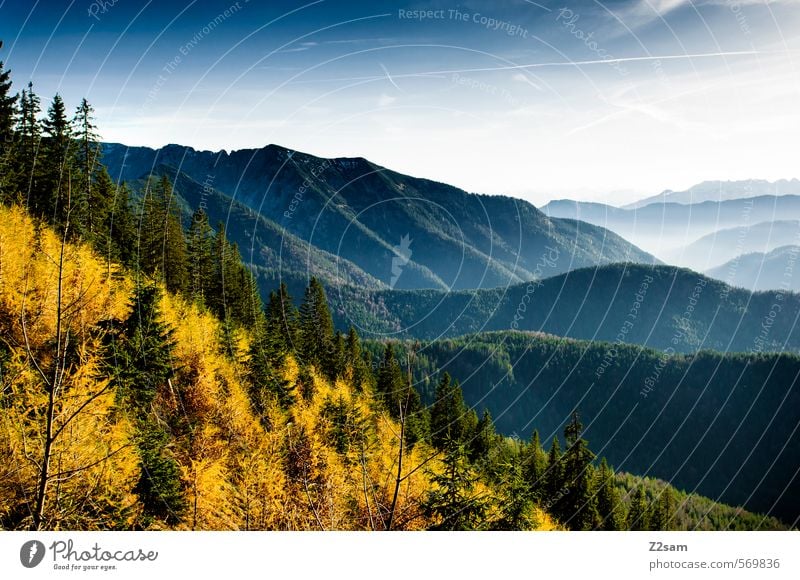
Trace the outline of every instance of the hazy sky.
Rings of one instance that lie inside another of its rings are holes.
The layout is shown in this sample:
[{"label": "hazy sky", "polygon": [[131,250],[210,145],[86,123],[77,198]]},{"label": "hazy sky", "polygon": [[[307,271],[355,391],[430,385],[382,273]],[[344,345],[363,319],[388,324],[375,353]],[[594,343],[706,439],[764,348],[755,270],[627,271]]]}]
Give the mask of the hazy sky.
[{"label": "hazy sky", "polygon": [[639,198],[668,188],[680,190],[705,179],[800,178],[800,0],[695,0],[533,1],[389,2],[190,1],[76,0],[69,2],[0,0],[0,38],[6,42],[0,56],[12,70],[17,89],[31,79],[44,102],[58,90],[73,108],[84,95],[95,105],[103,139],[134,145],[184,144],[211,150],[256,147],[274,143],[323,156],[362,156],[399,171],[452,183],[473,192],[518,194],[538,204],[556,197],[597,198],[601,193],[616,192],[614,200]]}]

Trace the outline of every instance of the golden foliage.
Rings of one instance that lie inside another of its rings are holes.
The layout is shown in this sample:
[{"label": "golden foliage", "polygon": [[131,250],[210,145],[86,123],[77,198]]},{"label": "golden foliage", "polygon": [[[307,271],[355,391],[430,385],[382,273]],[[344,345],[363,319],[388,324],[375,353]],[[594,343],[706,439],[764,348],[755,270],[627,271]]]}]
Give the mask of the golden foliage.
[{"label": "golden foliage", "polygon": [[[394,494],[400,442],[400,425],[385,412],[369,389],[357,389],[347,380],[329,381],[312,370],[313,388],[296,394],[296,402],[286,410],[270,399],[259,417],[251,404],[246,369],[250,334],[237,328],[227,349],[222,343],[222,323],[198,305],[164,291],[159,309],[165,323],[173,330],[175,375],[154,399],[155,414],[169,432],[168,454],[178,462],[183,493],[188,508],[175,528],[211,530],[381,530],[386,528]],[[160,528],[166,524],[142,519],[142,505],[134,491],[141,474],[135,427],[118,401],[118,393],[102,367],[103,321],[127,318],[134,286],[130,278],[80,244],[66,244],[62,325],[69,337],[62,382],[56,400],[50,486],[45,500],[44,527],[50,529]],[[41,467],[48,396],[47,381],[36,368],[49,369],[56,357],[58,257],[62,243],[51,230],[38,226],[22,209],[0,207],[0,410],[0,525],[15,528],[29,527]],[[429,524],[420,507],[431,486],[430,471],[439,469],[435,452],[422,442],[405,451],[392,529],[425,529]],[[302,373],[296,360],[289,355],[278,370],[283,379],[294,385]],[[542,511],[540,529],[555,529],[555,523]]]}]

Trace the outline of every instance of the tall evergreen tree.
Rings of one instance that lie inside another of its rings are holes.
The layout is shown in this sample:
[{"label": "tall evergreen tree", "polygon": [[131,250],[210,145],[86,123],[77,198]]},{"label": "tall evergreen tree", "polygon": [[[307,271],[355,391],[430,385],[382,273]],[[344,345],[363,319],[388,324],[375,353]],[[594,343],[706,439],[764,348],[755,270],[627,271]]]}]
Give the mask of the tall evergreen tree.
[{"label": "tall evergreen tree", "polygon": [[164,175],[156,185],[149,184],[143,202],[140,227],[140,245],[139,260],[140,266],[145,273],[159,276],[171,292],[184,292],[187,287],[187,258],[186,243],[175,196],[168,178]]},{"label": "tall evergreen tree", "polygon": [[279,371],[283,358],[283,354],[276,346],[274,337],[265,316],[260,315],[253,329],[253,336],[251,341],[248,362],[250,397],[255,410],[259,415],[263,415],[269,401],[273,398],[284,407],[288,407],[295,399],[293,385],[283,379]]},{"label": "tall evergreen tree", "polygon": [[42,180],[40,168],[43,164],[38,160],[42,132],[39,116],[41,112],[40,99],[33,89],[33,84],[29,82],[26,89],[22,91],[19,102],[19,111],[16,132],[18,150],[16,154],[17,170],[19,180],[18,188],[26,200],[29,210],[32,214],[40,217],[46,213],[46,200],[42,192]]},{"label": "tall evergreen tree", "polygon": [[542,447],[538,430],[534,430],[530,443],[526,447],[523,452],[522,463],[522,474],[526,481],[530,495],[537,500],[541,500],[543,496],[543,492],[545,485],[545,477],[547,470],[548,458]]},{"label": "tall evergreen tree", "polygon": [[204,304],[213,291],[213,280],[215,273],[214,240],[214,233],[209,223],[207,213],[201,208],[194,212],[187,235],[187,240],[189,264],[189,293],[197,301]]},{"label": "tall evergreen tree", "polygon": [[[16,119],[17,109],[16,110],[18,95],[11,94],[12,83],[10,74],[10,70],[5,70],[3,61],[0,60],[0,154],[10,147],[14,139],[14,127]],[[2,48],[2,41],[0,41],[0,48]]]},{"label": "tall evergreen tree", "polygon": [[649,529],[649,510],[646,495],[643,486],[639,485],[633,495],[628,511],[626,523],[628,530],[635,531],[644,531]]},{"label": "tall evergreen tree", "polygon": [[359,337],[355,329],[351,325],[347,335],[345,351],[346,364],[350,371],[350,379],[355,389],[360,391],[371,385],[372,381],[372,376],[369,368],[365,361]]},{"label": "tall evergreen tree", "polygon": [[435,398],[431,411],[431,442],[437,449],[444,449],[445,444],[450,441],[464,443],[466,434],[464,421],[467,411],[462,392],[457,383],[452,382],[449,374],[445,372],[441,377],[436,389]]},{"label": "tall evergreen tree", "polygon": [[596,484],[597,494],[597,509],[600,520],[599,529],[609,531],[613,531],[623,529],[624,525],[622,512],[617,491],[614,484],[614,474],[612,469],[608,465],[604,457],[596,474],[597,480]]},{"label": "tall evergreen tree", "polygon": [[573,412],[571,420],[565,428],[565,436],[567,447],[563,457],[565,469],[566,492],[559,504],[560,517],[572,530],[590,530],[594,528],[598,521],[592,462],[595,456],[589,449],[586,440],[581,438],[583,427],[579,419],[577,412]]},{"label": "tall evergreen tree", "polygon": [[105,216],[107,221],[101,229],[107,237],[107,242],[99,239],[99,244],[104,254],[111,260],[117,261],[126,266],[131,267],[136,267],[136,242],[137,236],[136,219],[130,204],[130,194],[126,184],[117,185],[112,181],[104,167],[98,173],[96,192],[98,196],[108,196],[111,200],[111,211]]},{"label": "tall evergreen tree", "polygon": [[667,531],[673,529],[676,509],[674,493],[669,486],[665,486],[661,491],[657,499],[651,507],[651,513],[649,517],[649,529],[656,531]]},{"label": "tall evergreen tree", "polygon": [[463,445],[454,440],[448,440],[444,445],[443,470],[434,474],[430,475],[435,487],[428,495],[423,505],[425,513],[436,522],[430,529],[435,530],[461,531],[478,530],[485,526],[489,502],[475,491],[476,474],[470,466]]},{"label": "tall evergreen tree", "polygon": [[314,365],[331,379],[335,378],[336,364],[336,354],[334,342],[334,327],[324,290],[321,283],[316,278],[312,277],[305,293],[303,302],[300,309],[300,340],[302,354],[308,362]]},{"label": "tall evergreen tree", "polygon": [[552,508],[556,506],[565,493],[565,469],[558,437],[556,434],[553,439],[548,455],[547,466],[544,479],[544,486],[545,494],[549,507]]},{"label": "tall evergreen tree", "polygon": [[299,314],[288,291],[286,284],[281,282],[278,290],[271,292],[266,310],[268,323],[277,343],[279,349],[283,352],[290,352],[300,347],[299,334]]},{"label": "tall evergreen tree", "polygon": [[134,489],[142,503],[146,521],[152,518],[160,518],[168,524],[176,524],[186,506],[180,483],[180,473],[177,463],[168,451],[169,436],[163,429],[161,420],[155,416],[152,407],[158,391],[165,389],[173,373],[172,363],[174,346],[173,332],[162,320],[158,305],[160,293],[156,285],[140,285],[136,290],[131,313],[107,348],[107,359],[110,373],[118,385],[117,392],[133,415],[137,431],[136,439],[140,458],[140,473],[139,480]]},{"label": "tall evergreen tree", "polygon": [[106,228],[108,221],[108,215],[112,210],[113,198],[108,195],[108,191],[100,192],[94,186],[99,172],[106,170],[100,165],[101,153],[98,131],[93,118],[94,109],[84,97],[72,118],[72,132],[75,143],[75,160],[76,178],[73,187],[77,221],[82,223],[83,229],[88,239],[106,246],[109,233]]},{"label": "tall evergreen tree", "polygon": [[44,136],[43,145],[43,179],[41,185],[42,189],[38,192],[45,215],[54,225],[63,226],[66,222],[68,212],[72,213],[70,220],[73,235],[81,236],[85,233],[84,220],[80,218],[86,209],[81,202],[81,197],[73,186],[72,179],[76,176],[74,171],[74,158],[72,126],[67,116],[65,104],[60,95],[55,94],[43,123]]},{"label": "tall evergreen tree", "polygon": [[[6,201],[13,195],[17,193],[15,189],[16,185],[14,175],[16,169],[14,165],[15,139],[14,127],[17,116],[17,103],[19,96],[11,93],[12,84],[10,71],[5,69],[3,61],[0,61],[0,202]],[[0,41],[0,48],[2,48],[2,41]]]}]

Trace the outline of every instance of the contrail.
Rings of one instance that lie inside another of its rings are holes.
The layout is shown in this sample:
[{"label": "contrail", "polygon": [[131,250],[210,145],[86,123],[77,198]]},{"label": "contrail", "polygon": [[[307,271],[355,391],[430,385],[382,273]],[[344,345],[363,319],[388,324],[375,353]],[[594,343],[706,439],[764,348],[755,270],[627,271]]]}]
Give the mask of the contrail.
[{"label": "contrail", "polygon": [[[555,61],[514,65],[461,69],[452,69],[395,74],[388,78],[394,85],[394,79],[401,78],[408,78],[467,73],[489,72],[515,70],[521,70],[550,67],[571,67],[632,62],[639,62],[707,58],[733,57],[772,54],[782,54],[788,51],[768,51],[747,50],[739,51],[667,55],[656,55],[628,57],[574,61]],[[386,78],[386,76],[362,76],[358,77],[350,77],[297,81],[292,84],[299,84],[321,82],[341,82],[377,80]]]},{"label": "contrail", "polygon": [[388,70],[382,63],[379,63],[380,67],[384,70],[386,77],[389,81],[398,91],[403,92],[393,79]]}]

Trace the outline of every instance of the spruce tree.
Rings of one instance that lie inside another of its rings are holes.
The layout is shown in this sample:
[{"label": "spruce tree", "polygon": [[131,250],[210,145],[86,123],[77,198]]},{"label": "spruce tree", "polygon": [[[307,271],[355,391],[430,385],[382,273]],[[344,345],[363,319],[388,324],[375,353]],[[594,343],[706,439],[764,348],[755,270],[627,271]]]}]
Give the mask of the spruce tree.
[{"label": "spruce tree", "polygon": [[668,531],[674,529],[674,521],[676,509],[674,493],[671,487],[667,485],[661,491],[657,499],[652,505],[649,520],[649,529],[656,531]]},{"label": "spruce tree", "polygon": [[[14,138],[14,127],[16,119],[17,109],[16,110],[18,95],[11,94],[12,83],[10,73],[12,71],[4,69],[4,63],[0,59],[0,154],[4,153],[12,145]],[[0,48],[2,48],[2,41],[0,41]]]},{"label": "spruce tree", "polygon": [[495,444],[498,438],[493,420],[490,411],[485,408],[481,418],[477,423],[474,433],[467,435],[469,446],[469,456],[471,461],[476,462],[489,457],[490,451]]},{"label": "spruce tree", "polygon": [[570,423],[565,427],[565,437],[567,446],[563,459],[565,470],[564,474],[566,485],[565,492],[562,499],[559,503],[559,516],[572,530],[589,530],[594,528],[598,521],[592,462],[596,456],[588,449],[588,444],[581,436],[583,427],[579,419],[577,412],[573,412]]},{"label": "spruce tree", "polygon": [[337,356],[334,343],[334,327],[324,290],[321,284],[316,278],[312,277],[305,293],[299,316],[301,353],[307,362],[313,365],[330,379],[335,378]]},{"label": "spruce tree", "polygon": [[435,521],[430,530],[464,531],[477,530],[486,525],[486,516],[489,506],[489,502],[475,491],[476,474],[469,464],[464,447],[461,443],[451,439],[444,443],[444,454],[442,470],[431,475],[431,479],[435,486],[433,491],[429,492],[423,504],[423,508],[427,516]]},{"label": "spruce tree", "polygon": [[[187,245],[189,265],[189,292],[193,299],[202,304],[206,304],[206,297],[210,297],[213,290],[213,278],[215,274],[214,245],[214,233],[209,223],[207,213],[201,208],[194,212],[187,235]],[[219,315],[224,312],[215,312]]]},{"label": "spruce tree", "polygon": [[643,486],[639,485],[633,495],[628,511],[626,523],[628,530],[635,531],[644,531],[649,529],[648,504],[645,492]]},{"label": "spruce tree", "polygon": [[538,430],[534,430],[530,443],[526,447],[523,452],[522,465],[522,472],[528,487],[529,492],[532,497],[538,501],[542,499],[545,485],[545,475],[547,471],[548,458],[542,447]]},{"label": "spruce tree", "polygon": [[17,171],[19,178],[18,188],[26,200],[29,211],[38,218],[46,214],[47,200],[42,192],[40,167],[44,164],[38,159],[42,132],[39,116],[41,112],[40,99],[33,89],[33,85],[29,82],[26,89],[22,91],[20,98],[19,112],[16,132],[18,149],[16,153]]},{"label": "spruce tree", "polygon": [[264,316],[260,315],[253,329],[253,335],[250,346],[248,364],[250,391],[250,397],[254,408],[259,415],[263,416],[269,400],[274,398],[282,406],[286,408],[294,402],[294,386],[282,378],[280,371],[283,356],[281,351],[277,349],[274,337]]},{"label": "spruce tree", "polygon": [[[111,200],[111,210],[106,216],[106,222],[101,229],[108,238],[108,250],[103,249],[111,260],[117,261],[128,267],[136,267],[136,244],[137,236],[136,219],[130,204],[130,193],[126,184],[117,185],[113,182],[104,167],[98,174],[96,189],[97,195],[108,195]],[[100,240],[101,246],[105,244],[104,240]]]},{"label": "spruce tree", "polygon": [[378,395],[392,416],[396,418],[398,415],[399,403],[404,387],[404,378],[400,366],[395,357],[393,344],[390,342],[385,345],[383,359],[381,363],[377,377],[377,382],[376,387]]},{"label": "spruce tree", "polygon": [[552,509],[556,506],[565,493],[565,486],[564,465],[558,435],[554,436],[548,455],[547,466],[544,478],[544,499],[543,504],[549,506],[548,512],[553,513]]},{"label": "spruce tree", "polygon": [[349,329],[346,341],[345,354],[346,364],[350,370],[350,378],[354,387],[357,391],[361,391],[370,386],[372,382],[372,376],[369,368],[365,361],[359,337],[355,329],[351,326]]},{"label": "spruce tree", "polygon": [[[12,83],[9,70],[4,69],[3,61],[0,61],[0,202],[4,202],[10,199],[12,195],[16,194],[16,186],[14,161],[15,145],[15,138],[14,127],[17,116],[17,103],[19,96],[11,93]],[[0,49],[2,46],[2,41],[0,41]]]},{"label": "spruce tree", "polygon": [[266,309],[267,318],[270,329],[274,336],[279,349],[283,352],[291,352],[300,347],[299,334],[299,314],[288,291],[286,284],[282,281],[278,290],[271,292]]},{"label": "spruce tree", "polygon": [[454,441],[458,443],[463,443],[466,437],[464,419],[467,413],[467,409],[463,401],[463,394],[457,383],[453,383],[449,374],[444,372],[437,386],[434,403],[431,409],[431,442],[437,449],[444,449],[445,444],[449,441]]},{"label": "spruce tree", "polygon": [[599,529],[609,531],[621,530],[624,526],[621,508],[617,491],[613,481],[615,477],[612,469],[608,465],[604,457],[596,474],[597,480],[596,484],[597,492],[597,509],[600,520]]},{"label": "spruce tree", "polygon": [[131,312],[118,334],[113,335],[107,347],[109,372],[117,384],[117,393],[133,417],[137,432],[136,438],[140,459],[140,477],[134,489],[142,503],[146,526],[151,518],[158,518],[171,525],[177,523],[186,506],[181,487],[179,467],[167,450],[169,437],[162,426],[164,421],[154,415],[152,407],[158,391],[166,388],[174,372],[172,363],[174,346],[173,332],[162,320],[158,306],[160,292],[157,286],[143,284],[137,287]]},{"label": "spruce tree", "polygon": [[141,268],[145,273],[158,276],[171,292],[184,292],[187,287],[187,256],[185,236],[181,224],[176,198],[168,178],[164,176],[154,185],[150,183],[144,196],[140,227],[140,247],[139,260]]},{"label": "spruce tree", "polygon": [[84,97],[72,118],[72,133],[76,143],[75,158],[76,179],[73,185],[73,195],[75,199],[76,217],[88,239],[94,242],[99,241],[101,246],[108,246],[108,233],[107,229],[108,215],[112,210],[113,197],[109,196],[111,189],[104,183],[106,191],[98,191],[94,184],[101,170],[108,175],[100,163],[101,153],[98,134],[93,115],[94,110]]},{"label": "spruce tree", "polygon": [[43,145],[43,179],[41,185],[42,189],[38,193],[44,216],[54,225],[62,226],[66,223],[67,212],[71,212],[70,221],[72,233],[80,237],[85,233],[83,215],[86,208],[71,181],[75,175],[72,126],[67,116],[65,104],[59,94],[55,94],[43,123],[44,136]]}]

